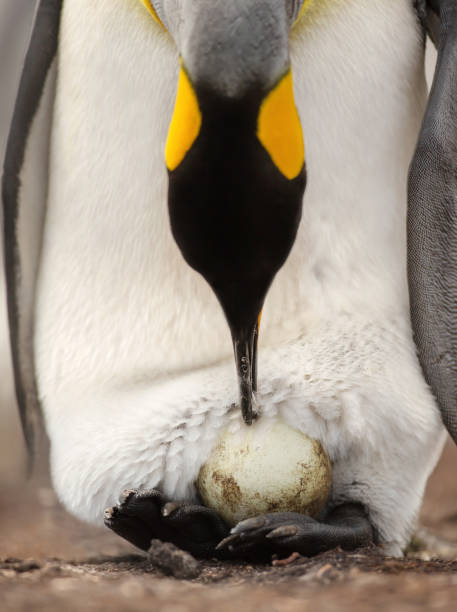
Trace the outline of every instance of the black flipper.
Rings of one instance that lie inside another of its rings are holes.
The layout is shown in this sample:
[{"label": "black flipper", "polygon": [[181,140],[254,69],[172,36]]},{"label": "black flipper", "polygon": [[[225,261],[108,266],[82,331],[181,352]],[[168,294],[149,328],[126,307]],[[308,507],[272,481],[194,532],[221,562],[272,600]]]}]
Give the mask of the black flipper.
[{"label": "black flipper", "polygon": [[430,0],[426,3],[419,2],[419,15],[438,48],[438,59],[432,88],[416,151],[410,170],[408,194],[408,270],[412,323],[420,360],[427,381],[430,385],[439,403],[443,421],[453,439],[457,444],[457,0]]},{"label": "black flipper", "polygon": [[26,56],[6,151],[2,187],[4,226],[4,241],[9,323],[16,392],[22,424],[30,458],[33,457],[36,426],[39,416],[34,367],[33,344],[33,319],[36,278],[38,267],[46,199],[49,141],[54,92],[55,65],[62,0],[41,0],[36,15],[30,43]]}]

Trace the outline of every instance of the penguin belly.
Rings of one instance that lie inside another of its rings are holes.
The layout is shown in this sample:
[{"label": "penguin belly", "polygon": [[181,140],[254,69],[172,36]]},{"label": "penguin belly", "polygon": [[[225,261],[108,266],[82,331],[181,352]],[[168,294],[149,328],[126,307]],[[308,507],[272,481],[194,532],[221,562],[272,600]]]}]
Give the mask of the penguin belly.
[{"label": "penguin belly", "polygon": [[[174,98],[178,68],[177,54],[168,36],[150,23],[141,8],[133,9],[123,1],[64,3],[51,150],[49,195],[37,297],[35,344],[38,385],[51,445],[52,472],[56,489],[65,506],[80,518],[101,524],[104,509],[115,503],[120,490],[131,487],[160,487],[168,497],[182,499],[195,497],[195,480],[222,432],[241,418],[231,407],[237,400],[229,332],[218,302],[205,282],[185,264],[171,236],[167,211],[167,176],[162,156]],[[443,436],[439,414],[418,364],[409,321],[406,269],[406,178],[426,99],[421,35],[410,2],[328,3],[309,12],[292,34],[291,49],[297,103],[307,146],[308,179],[302,222],[291,255],[273,283],[264,309],[260,339],[258,400],[262,419],[280,419],[321,443],[333,463],[331,505],[350,500],[363,503],[388,550],[398,555],[412,530],[427,479],[440,453]]]}]

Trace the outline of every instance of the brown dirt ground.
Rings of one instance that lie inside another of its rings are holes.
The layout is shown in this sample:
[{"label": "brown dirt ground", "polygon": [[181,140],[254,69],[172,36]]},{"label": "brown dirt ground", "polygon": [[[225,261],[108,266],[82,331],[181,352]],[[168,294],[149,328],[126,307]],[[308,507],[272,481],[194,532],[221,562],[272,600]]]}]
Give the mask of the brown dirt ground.
[{"label": "brown dirt ground", "polygon": [[199,610],[275,612],[346,610],[453,610],[457,609],[457,448],[449,443],[427,489],[421,520],[426,529],[419,532],[414,549],[405,560],[385,559],[375,548],[348,553],[337,550],[309,559],[299,557],[286,565],[260,565],[207,562],[200,565],[198,577],[186,580],[166,576],[155,563],[109,532],[83,525],[63,511],[57,501],[46,476],[36,477],[32,483],[15,485],[5,478],[0,495],[0,610],[11,611],[109,610],[124,611],[192,612]]}]

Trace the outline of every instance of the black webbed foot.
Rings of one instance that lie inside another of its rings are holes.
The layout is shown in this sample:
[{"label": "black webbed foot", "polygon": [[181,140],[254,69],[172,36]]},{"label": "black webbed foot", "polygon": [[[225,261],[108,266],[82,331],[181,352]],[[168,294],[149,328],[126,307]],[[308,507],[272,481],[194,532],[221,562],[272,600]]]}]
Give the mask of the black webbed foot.
[{"label": "black webbed foot", "polygon": [[229,529],[221,518],[213,511],[204,506],[167,501],[160,491],[154,489],[150,490],[138,490],[125,490],[120,497],[119,504],[106,510],[104,519],[105,525],[122,537],[143,550],[148,550],[152,539],[170,542],[198,557],[209,557],[213,555],[217,544],[229,534]]},{"label": "black webbed foot", "polygon": [[346,504],[334,509],[326,518],[324,523],[304,515],[295,513],[271,513],[242,521],[231,530],[231,534],[218,544],[217,551],[229,551],[233,557],[256,557],[270,555],[274,553],[285,554],[297,552],[305,556],[309,556],[338,547],[349,550],[368,545],[374,541],[373,529],[362,507],[356,504]]}]

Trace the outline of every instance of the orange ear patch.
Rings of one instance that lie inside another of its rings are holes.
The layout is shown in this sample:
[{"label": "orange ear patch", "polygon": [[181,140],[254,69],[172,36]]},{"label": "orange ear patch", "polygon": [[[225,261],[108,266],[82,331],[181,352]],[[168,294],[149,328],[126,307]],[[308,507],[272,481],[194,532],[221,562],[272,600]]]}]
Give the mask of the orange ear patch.
[{"label": "orange ear patch", "polygon": [[141,1],[157,23],[164,29],[165,29],[165,27],[160,19],[157,14],[150,1],[151,0],[141,0]]},{"label": "orange ear patch", "polygon": [[273,162],[280,172],[290,180],[294,179],[300,172],[304,164],[305,157],[303,136],[301,124],[295,104],[293,88],[292,74],[290,69],[263,101],[259,112],[257,127],[257,137],[270,156]]},{"label": "orange ear patch", "polygon": [[197,138],[199,134],[202,122],[202,116],[199,107],[197,97],[185,69],[181,66],[178,83],[177,93],[174,111],[170,125],[166,146],[165,157],[167,167],[171,172],[179,166]]},{"label": "orange ear patch", "polygon": [[312,0],[304,0],[301,8],[295,21],[293,25],[297,24],[309,6],[311,4]]}]

